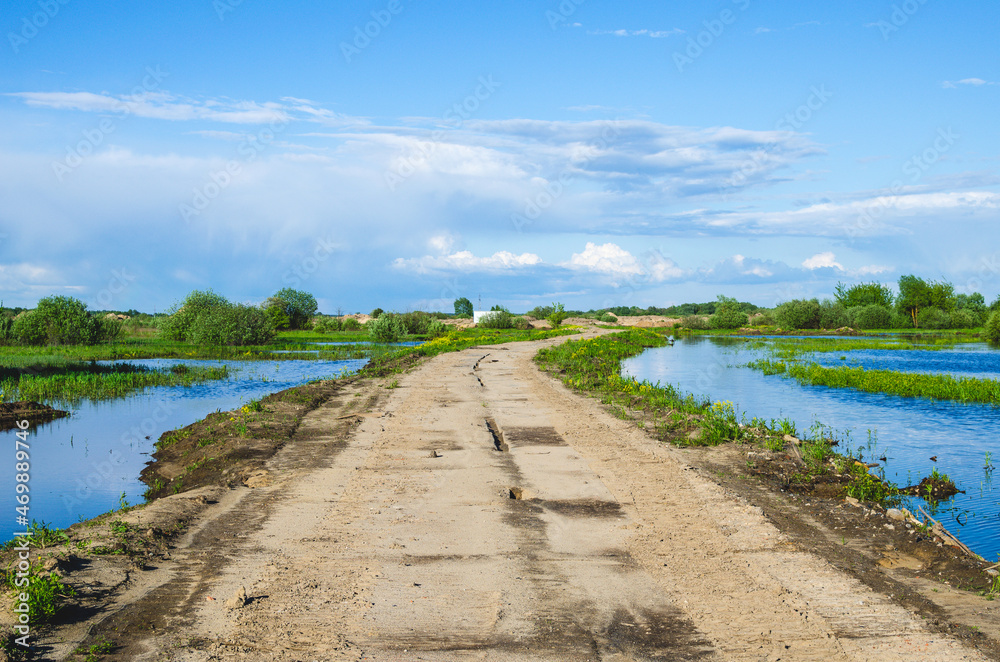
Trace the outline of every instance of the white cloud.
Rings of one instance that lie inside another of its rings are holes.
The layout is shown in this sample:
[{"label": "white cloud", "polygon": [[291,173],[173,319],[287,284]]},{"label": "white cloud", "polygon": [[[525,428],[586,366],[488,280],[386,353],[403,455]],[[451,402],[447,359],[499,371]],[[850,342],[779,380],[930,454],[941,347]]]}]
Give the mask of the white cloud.
[{"label": "white cloud", "polygon": [[469,251],[460,251],[449,255],[439,256],[426,256],[419,258],[397,258],[393,263],[393,268],[421,273],[428,273],[436,271],[455,271],[468,273],[475,272],[492,272],[513,271],[518,269],[540,265],[542,261],[539,256],[531,253],[524,253],[519,255],[506,251],[499,251],[490,256],[478,257]]},{"label": "white cloud", "polygon": [[670,30],[651,30],[647,29],[631,30],[626,29],[606,30],[588,30],[586,34],[593,35],[611,35],[621,37],[637,37],[664,38],[675,35],[683,34],[686,32],[678,28],[674,28]]},{"label": "white cloud", "polygon": [[457,242],[457,238],[450,233],[446,232],[432,237],[428,240],[428,246],[434,251],[439,254],[445,255],[451,252]]},{"label": "white cloud", "polygon": [[976,87],[998,85],[1000,83],[986,80],[975,77],[968,78],[957,81],[944,81],[942,84],[943,87],[949,89],[955,89],[959,85],[964,85]]},{"label": "white cloud", "polygon": [[803,261],[802,266],[807,269],[812,270],[824,268],[832,268],[843,271],[844,267],[836,261],[834,252],[821,252]]},{"label": "white cloud", "polygon": [[6,95],[19,98],[32,107],[102,113],[109,113],[172,121],[211,121],[240,124],[282,124],[295,120],[305,120],[331,125],[350,125],[365,124],[368,120],[350,117],[319,108],[304,100],[285,97],[279,102],[242,101],[222,98],[198,100],[177,96],[165,91],[147,91],[129,95],[82,92],[14,92]]},{"label": "white cloud", "polygon": [[583,252],[572,255],[569,261],[562,265],[572,269],[581,269],[616,276],[633,276],[644,272],[637,259],[629,252],[612,243],[607,243],[599,246],[588,241]]}]

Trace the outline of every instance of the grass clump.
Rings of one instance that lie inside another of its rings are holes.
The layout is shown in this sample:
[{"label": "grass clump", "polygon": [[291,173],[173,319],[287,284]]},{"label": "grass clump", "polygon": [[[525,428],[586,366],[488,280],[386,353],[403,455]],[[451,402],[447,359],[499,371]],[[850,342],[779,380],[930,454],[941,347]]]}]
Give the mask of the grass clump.
[{"label": "grass clump", "polygon": [[842,366],[834,368],[825,367],[815,363],[800,364],[765,359],[749,363],[748,367],[762,371],[766,375],[780,375],[790,377],[805,385],[816,385],[834,388],[848,388],[871,393],[881,393],[905,397],[918,397],[943,400],[1000,404],[1000,381],[995,380],[937,374],[906,373],[887,370],[869,370],[859,367]]}]

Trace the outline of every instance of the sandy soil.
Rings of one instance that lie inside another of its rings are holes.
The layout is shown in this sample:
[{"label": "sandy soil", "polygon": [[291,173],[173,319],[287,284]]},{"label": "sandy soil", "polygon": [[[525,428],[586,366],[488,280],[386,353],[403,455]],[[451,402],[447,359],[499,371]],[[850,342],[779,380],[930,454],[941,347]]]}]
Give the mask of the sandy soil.
[{"label": "sandy soil", "polygon": [[[266,479],[244,486],[169,497],[152,504],[199,500],[205,508],[170,553],[101,608],[88,641],[104,635],[117,645],[109,660],[719,660],[859,660],[942,661],[991,659],[849,574],[774,526],[761,508],[719,484],[690,461],[692,454],[655,442],[633,424],[612,417],[598,402],[574,395],[530,362],[539,346],[563,339],[473,349],[438,357],[397,378],[352,383],[305,418],[294,439],[266,463]],[[63,659],[80,639],[57,629],[46,644],[52,659]],[[997,626],[996,613],[981,598],[984,623]]]}]

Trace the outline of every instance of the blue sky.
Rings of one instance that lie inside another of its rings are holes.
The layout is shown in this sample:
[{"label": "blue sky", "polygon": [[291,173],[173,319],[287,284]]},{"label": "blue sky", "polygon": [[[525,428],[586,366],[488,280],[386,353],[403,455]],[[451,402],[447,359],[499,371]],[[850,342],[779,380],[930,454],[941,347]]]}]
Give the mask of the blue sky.
[{"label": "blue sky", "polygon": [[285,286],[313,292],[325,313],[394,309],[450,310],[457,296],[523,310],[556,300],[576,308],[713,300],[720,292],[769,307],[789,298],[830,296],[837,281],[896,281],[903,273],[950,280],[959,292],[980,291],[991,301],[1000,293],[1000,127],[1000,66],[995,37],[1000,6],[986,2],[770,2],[743,0],[678,4],[584,0],[461,3],[402,0],[342,3],[186,0],[152,4],[66,0],[6,0],[0,20],[0,295],[6,305],[30,306],[50,293],[76,296],[95,309],[164,310],[192,289],[213,289],[235,301],[258,302]]}]

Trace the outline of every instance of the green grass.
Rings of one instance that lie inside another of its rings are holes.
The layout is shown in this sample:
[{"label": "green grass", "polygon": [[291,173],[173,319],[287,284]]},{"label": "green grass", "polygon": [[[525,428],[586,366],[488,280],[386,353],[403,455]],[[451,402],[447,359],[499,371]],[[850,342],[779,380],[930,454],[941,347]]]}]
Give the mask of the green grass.
[{"label": "green grass", "polygon": [[912,373],[884,370],[869,370],[859,367],[842,366],[834,368],[824,367],[815,363],[801,364],[763,359],[749,363],[748,367],[762,371],[766,375],[780,375],[796,379],[799,383],[837,388],[849,388],[865,392],[882,393],[899,396],[996,404],[1000,404],[1000,381],[947,375]]},{"label": "green grass", "polygon": [[13,376],[8,368],[4,370],[5,375],[0,384],[0,401],[7,402],[22,400],[49,402],[75,403],[83,399],[102,400],[124,397],[146,388],[156,386],[189,386],[197,382],[226,378],[229,373],[226,367],[205,368],[178,366],[163,370],[156,370],[123,363],[108,365],[81,363],[68,363],[57,369],[38,370],[35,374],[25,373]]}]

